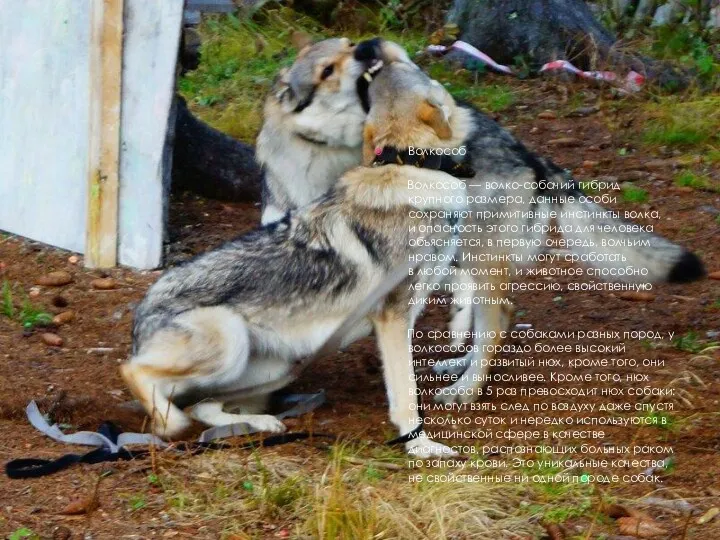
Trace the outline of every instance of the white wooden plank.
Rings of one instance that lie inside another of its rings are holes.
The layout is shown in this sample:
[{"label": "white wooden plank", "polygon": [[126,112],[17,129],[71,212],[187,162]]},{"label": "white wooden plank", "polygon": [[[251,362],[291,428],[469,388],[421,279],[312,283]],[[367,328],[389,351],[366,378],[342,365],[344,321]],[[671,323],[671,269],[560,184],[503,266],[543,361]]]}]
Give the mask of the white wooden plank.
[{"label": "white wooden plank", "polygon": [[123,98],[121,114],[120,206],[120,232],[119,263],[139,268],[153,268],[159,266],[162,260],[165,219],[163,205],[170,172],[169,167],[163,165],[163,159],[167,164],[166,134],[173,95],[183,10],[183,0],[125,0],[125,33],[123,65]]},{"label": "white wooden plank", "polygon": [[121,80],[123,48],[123,0],[97,0],[92,3],[91,20],[90,61],[90,131],[88,185],[88,214],[86,236],[85,266],[92,268],[116,267],[118,247],[118,203],[119,181]]},{"label": "white wooden plank", "polygon": [[89,0],[0,0],[0,125],[4,129],[0,141],[0,229],[74,251],[82,252],[84,248],[87,185],[88,119],[88,80]]}]

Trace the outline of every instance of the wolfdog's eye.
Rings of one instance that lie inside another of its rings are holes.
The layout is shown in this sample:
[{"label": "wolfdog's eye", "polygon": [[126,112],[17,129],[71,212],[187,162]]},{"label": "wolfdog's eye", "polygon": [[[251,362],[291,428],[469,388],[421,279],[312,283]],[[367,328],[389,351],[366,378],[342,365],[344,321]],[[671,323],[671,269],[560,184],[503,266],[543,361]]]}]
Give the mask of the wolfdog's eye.
[{"label": "wolfdog's eye", "polygon": [[335,65],[331,64],[327,66],[326,66],[322,72],[321,74],[321,78],[322,80],[326,79],[333,74],[334,70],[334,66]]}]

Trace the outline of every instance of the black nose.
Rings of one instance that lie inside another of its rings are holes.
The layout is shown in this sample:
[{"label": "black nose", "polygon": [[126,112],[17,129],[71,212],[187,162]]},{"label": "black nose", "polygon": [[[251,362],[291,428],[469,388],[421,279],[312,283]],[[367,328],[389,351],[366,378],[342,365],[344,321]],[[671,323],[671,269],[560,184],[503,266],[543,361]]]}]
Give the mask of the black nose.
[{"label": "black nose", "polygon": [[381,45],[381,39],[380,37],[364,41],[358,44],[354,52],[354,58],[358,61],[362,61],[367,62],[381,59],[382,52]]}]

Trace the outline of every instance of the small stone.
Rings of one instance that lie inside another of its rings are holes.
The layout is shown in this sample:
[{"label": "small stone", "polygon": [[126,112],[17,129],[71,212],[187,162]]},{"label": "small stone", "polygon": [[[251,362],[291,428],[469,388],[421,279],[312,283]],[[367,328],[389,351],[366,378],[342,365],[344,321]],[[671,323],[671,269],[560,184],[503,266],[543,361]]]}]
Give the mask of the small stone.
[{"label": "small stone", "polygon": [[39,296],[41,292],[39,287],[33,287],[29,289],[28,295],[29,297],[34,298]]},{"label": "small stone", "polygon": [[52,322],[58,326],[70,323],[75,319],[75,311],[69,310],[60,313],[53,318]]},{"label": "small stone", "polygon": [[650,175],[647,172],[638,170],[629,170],[631,171],[626,171],[621,174],[620,178],[621,180],[630,182],[645,179]]},{"label": "small stone", "polygon": [[59,347],[63,345],[63,339],[59,335],[52,333],[47,332],[41,335],[41,340],[47,345],[54,347]]},{"label": "small stone", "polygon": [[541,130],[536,126],[535,126],[530,129],[530,133],[534,134],[539,132]]},{"label": "small stone", "polygon": [[656,296],[654,294],[640,291],[625,291],[617,294],[618,298],[631,301],[644,302],[649,302],[655,300]]},{"label": "small stone", "polygon": [[644,169],[653,170],[668,168],[673,168],[677,166],[676,160],[672,159],[653,159],[655,160],[650,160],[641,165]]},{"label": "small stone", "polygon": [[549,140],[547,144],[558,147],[576,147],[581,145],[583,143],[579,139],[572,137],[563,137],[561,138]]},{"label": "small stone", "polygon": [[68,262],[71,264],[75,265],[76,263],[77,265],[80,260],[79,256],[73,255],[68,258]]},{"label": "small stone", "polygon": [[572,111],[567,115],[570,117],[585,117],[597,113],[599,110],[599,108],[594,106],[586,106],[584,107],[580,107]]},{"label": "small stone", "polygon": [[92,281],[91,284],[92,287],[99,290],[109,290],[114,289],[118,286],[114,279],[110,278],[99,278]]},{"label": "small stone", "polygon": [[718,271],[714,271],[708,274],[708,278],[711,279],[716,280],[720,280],[720,270],[716,270]]},{"label": "small stone", "polygon": [[716,216],[716,215],[720,215],[720,209],[710,205],[705,205],[698,207],[698,210],[702,212],[710,214]]},{"label": "small stone", "polygon": [[38,285],[45,286],[51,286],[55,287],[67,285],[73,281],[73,278],[71,274],[65,271],[55,271],[40,277],[36,282]]},{"label": "small stone", "polygon": [[556,113],[550,110],[546,110],[538,114],[537,117],[539,119],[549,120],[556,119],[557,117]]},{"label": "small stone", "polygon": [[600,164],[599,163],[598,161],[590,160],[586,160],[582,162],[582,167],[586,169],[590,169],[595,167]]}]

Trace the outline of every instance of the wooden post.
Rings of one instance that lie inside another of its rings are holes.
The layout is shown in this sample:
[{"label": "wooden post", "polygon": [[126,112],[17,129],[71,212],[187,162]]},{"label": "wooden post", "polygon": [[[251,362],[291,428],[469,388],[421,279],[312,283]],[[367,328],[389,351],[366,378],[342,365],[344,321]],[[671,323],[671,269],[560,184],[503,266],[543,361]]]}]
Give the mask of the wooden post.
[{"label": "wooden post", "polygon": [[88,201],[85,266],[92,268],[116,266],[118,247],[118,209],[120,138],[120,121],[123,44],[123,0],[90,0],[91,5],[90,60],[90,108]]}]

